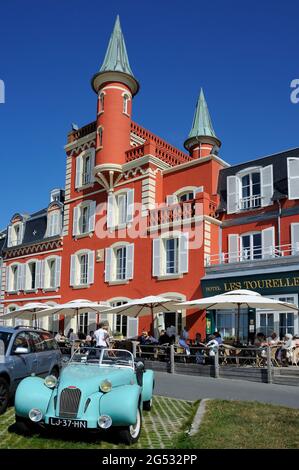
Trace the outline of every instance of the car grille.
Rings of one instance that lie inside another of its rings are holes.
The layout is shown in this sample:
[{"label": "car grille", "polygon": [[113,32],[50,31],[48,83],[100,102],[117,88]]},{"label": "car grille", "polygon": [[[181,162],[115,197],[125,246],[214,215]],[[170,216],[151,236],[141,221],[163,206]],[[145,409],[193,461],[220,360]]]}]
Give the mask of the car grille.
[{"label": "car grille", "polygon": [[81,390],[78,388],[67,388],[63,389],[60,395],[60,407],[59,414],[61,417],[72,418],[76,418],[77,416],[81,395]]}]

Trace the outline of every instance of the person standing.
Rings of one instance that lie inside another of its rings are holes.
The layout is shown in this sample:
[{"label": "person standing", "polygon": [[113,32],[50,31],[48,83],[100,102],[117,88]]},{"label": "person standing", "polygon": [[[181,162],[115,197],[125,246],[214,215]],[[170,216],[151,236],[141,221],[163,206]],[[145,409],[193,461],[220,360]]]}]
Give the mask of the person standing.
[{"label": "person standing", "polygon": [[108,342],[109,340],[108,325],[104,323],[100,323],[99,328],[94,332],[94,336],[96,341],[96,347],[99,348],[107,348],[109,343]]}]

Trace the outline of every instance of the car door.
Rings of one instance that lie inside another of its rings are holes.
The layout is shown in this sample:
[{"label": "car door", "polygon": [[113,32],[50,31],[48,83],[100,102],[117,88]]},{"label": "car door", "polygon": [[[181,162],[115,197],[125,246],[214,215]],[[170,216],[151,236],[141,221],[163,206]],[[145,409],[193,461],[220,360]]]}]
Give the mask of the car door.
[{"label": "car door", "polygon": [[[10,358],[9,362],[15,387],[17,386],[20,381],[24,378],[36,373],[37,369],[37,359],[36,354],[30,340],[29,332],[23,331],[17,334],[13,342],[10,354]],[[26,348],[28,351],[28,353],[21,354],[17,354],[15,350],[19,347]]]},{"label": "car door", "polygon": [[49,333],[45,332],[31,331],[30,336],[34,344],[37,357],[37,371],[36,373],[38,376],[45,377],[49,374],[53,360],[53,352],[49,346],[48,347],[48,342],[51,337]]}]

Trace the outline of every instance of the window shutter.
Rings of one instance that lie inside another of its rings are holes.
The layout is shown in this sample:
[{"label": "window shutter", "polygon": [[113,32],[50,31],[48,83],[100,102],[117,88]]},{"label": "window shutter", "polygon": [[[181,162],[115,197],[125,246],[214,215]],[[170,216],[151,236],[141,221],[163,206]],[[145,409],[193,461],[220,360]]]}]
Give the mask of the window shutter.
[{"label": "window shutter", "polygon": [[25,288],[26,283],[27,265],[25,264],[20,264],[18,265],[17,282],[17,289],[18,291],[26,289]]},{"label": "window shutter", "polygon": [[75,236],[79,234],[79,222],[80,212],[80,208],[79,206],[75,206],[73,212],[73,235]]},{"label": "window shutter", "polygon": [[110,194],[108,195],[107,208],[107,228],[111,228],[115,226],[115,198],[114,194]]},{"label": "window shutter", "polygon": [[57,225],[55,233],[55,235],[60,235],[62,230],[62,213],[61,211],[57,213]]},{"label": "window shutter", "polygon": [[127,223],[132,222],[134,217],[134,189],[130,189],[127,193]]},{"label": "window shutter", "polygon": [[238,234],[229,234],[228,237],[228,251],[229,251],[228,255],[228,259],[229,263],[238,262],[239,260],[240,249],[239,248],[239,238]]},{"label": "window shutter", "polygon": [[274,227],[271,227],[266,229],[262,230],[262,254],[263,258],[271,258],[274,256],[275,240],[275,231]]},{"label": "window shutter", "polygon": [[273,165],[269,165],[261,169],[261,185],[262,205],[264,207],[272,204],[273,188]]},{"label": "window shutter", "polygon": [[153,240],[153,276],[156,277],[161,275],[161,239],[159,238]]},{"label": "window shutter", "polygon": [[95,260],[95,253],[96,252],[92,251],[88,253],[88,278],[87,283],[90,285],[94,283],[94,278]]},{"label": "window shutter", "polygon": [[36,272],[35,283],[35,287],[36,289],[41,288],[41,261],[37,261],[36,264]]},{"label": "window shutter", "polygon": [[12,246],[12,226],[8,226],[8,233],[7,246],[10,247]]},{"label": "window shutter", "polygon": [[126,246],[126,279],[133,279],[134,273],[134,242],[133,244],[127,245]]},{"label": "window shutter", "polygon": [[90,181],[92,184],[95,180],[94,172],[95,164],[95,149],[91,149],[90,158],[91,158],[90,167],[91,174],[90,175]]},{"label": "window shutter", "polygon": [[138,318],[127,317],[127,338],[133,338],[137,336],[138,336],[138,332],[139,322]]},{"label": "window shutter", "polygon": [[10,290],[10,285],[11,273],[11,269],[8,265],[5,269],[6,269],[6,292],[9,292]]},{"label": "window shutter", "polygon": [[55,261],[55,286],[56,288],[60,287],[61,283],[61,257],[57,257]]},{"label": "window shutter", "polygon": [[201,187],[197,187],[194,191],[194,199],[198,193],[202,193],[204,190],[204,186],[199,186]]},{"label": "window shutter", "polygon": [[178,200],[177,196],[173,194],[174,195],[168,195],[166,198],[166,202],[168,206],[172,206],[173,205],[178,204]]},{"label": "window shutter", "polygon": [[110,282],[112,279],[112,263],[113,249],[111,248],[106,248],[105,253],[105,282]]},{"label": "window shutter", "polygon": [[179,272],[182,273],[186,273],[188,272],[189,258],[189,236],[188,232],[185,232],[181,234],[179,242]]},{"label": "window shutter", "polygon": [[288,171],[288,195],[289,199],[299,199],[299,158],[289,158],[287,159]]},{"label": "window shutter", "polygon": [[299,223],[292,223],[291,226],[291,236],[292,254],[295,255],[299,255]]},{"label": "window shutter", "polygon": [[82,178],[83,164],[83,160],[82,156],[78,156],[76,159],[76,175],[75,184],[75,188],[80,188],[82,185]]},{"label": "window shutter", "polygon": [[238,180],[236,176],[228,176],[227,179],[227,213],[229,214],[234,213],[238,210],[239,206],[239,197],[240,197],[238,189]]},{"label": "window shutter", "polygon": [[46,261],[47,260],[42,260],[41,263],[40,281],[40,288],[42,288],[42,289],[46,287],[45,273]]},{"label": "window shutter", "polygon": [[96,208],[96,201],[92,201],[89,208],[89,232],[93,232],[95,230],[95,226]]},{"label": "window shutter", "polygon": [[70,275],[70,284],[71,286],[75,286],[76,284],[76,275],[77,259],[76,255],[71,255]]},{"label": "window shutter", "polygon": [[21,223],[20,228],[20,244],[22,244],[24,236],[25,224],[23,223]]}]

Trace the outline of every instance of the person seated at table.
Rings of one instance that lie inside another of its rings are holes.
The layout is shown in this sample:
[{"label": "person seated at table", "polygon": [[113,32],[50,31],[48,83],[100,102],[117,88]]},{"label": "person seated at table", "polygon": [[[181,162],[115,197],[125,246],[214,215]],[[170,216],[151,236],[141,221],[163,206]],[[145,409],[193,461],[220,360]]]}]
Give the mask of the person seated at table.
[{"label": "person seated at table", "polygon": [[276,333],[274,332],[267,338],[267,342],[270,346],[277,345],[277,344],[279,341],[279,339]]},{"label": "person seated at table", "polygon": [[190,348],[188,343],[187,342],[189,338],[189,335],[188,328],[185,326],[181,333],[179,340],[179,345],[184,349],[186,354],[189,355],[190,355]]},{"label": "person seated at table", "polygon": [[293,336],[293,346],[295,347],[299,347],[299,334],[297,334]]},{"label": "person seated at table", "polygon": [[202,337],[201,333],[198,332],[197,334],[196,332],[195,339],[192,343],[193,346],[205,346],[203,339],[202,341]]},{"label": "person seated at table", "polygon": [[88,335],[86,336],[86,340],[85,340],[88,345],[92,346],[95,342],[94,331],[90,331]]},{"label": "person seated at table", "polygon": [[254,346],[258,347],[262,347],[267,345],[266,337],[264,333],[261,332],[257,334],[254,341]]},{"label": "person seated at table", "polygon": [[68,331],[67,338],[70,342],[73,342],[77,340],[78,338],[77,339],[77,334],[73,332],[75,331],[72,328]]},{"label": "person seated at table", "polygon": [[154,337],[149,335],[147,331],[143,331],[142,334],[139,339],[141,345],[145,345],[158,344],[158,342]]},{"label": "person seated at table", "polygon": [[218,331],[215,331],[213,334],[213,335],[215,338],[215,339],[219,345],[223,343],[223,341],[221,335]]},{"label": "person seated at table", "polygon": [[169,344],[170,339],[165,330],[161,330],[161,332],[159,338],[159,345]]},{"label": "person seated at table", "polygon": [[61,330],[54,336],[54,339],[58,342],[65,342],[66,338]]},{"label": "person seated at table", "polygon": [[176,327],[173,325],[169,326],[166,330],[166,333],[170,339],[170,344],[173,344],[175,342],[176,338]]}]

